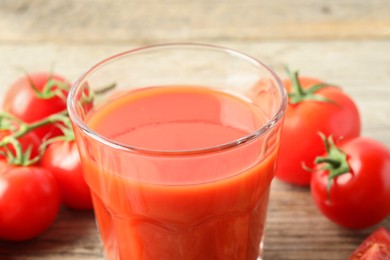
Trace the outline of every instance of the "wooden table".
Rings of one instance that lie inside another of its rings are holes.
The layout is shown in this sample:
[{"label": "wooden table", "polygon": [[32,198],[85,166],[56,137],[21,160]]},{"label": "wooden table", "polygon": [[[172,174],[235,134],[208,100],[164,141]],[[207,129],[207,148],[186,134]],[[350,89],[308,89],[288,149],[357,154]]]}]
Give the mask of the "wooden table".
[{"label": "wooden table", "polygon": [[[16,68],[23,67],[29,71],[48,70],[52,67],[58,72],[73,80],[96,62],[115,53],[147,44],[184,41],[211,43],[238,49],[262,60],[284,76],[282,69],[284,65],[300,70],[302,74],[318,77],[339,85],[355,100],[360,109],[363,125],[363,134],[379,140],[390,147],[390,2],[386,0],[367,1],[361,0],[335,0],[323,1],[297,0],[252,1],[248,0],[233,1],[213,0],[184,1],[174,0],[161,1],[143,0],[126,1],[84,0],[53,1],[43,0],[1,0],[0,5],[0,95],[21,72]],[[266,232],[265,258],[270,260],[287,259],[345,259],[376,227],[360,231],[353,231],[336,226],[321,215],[312,203],[309,189],[274,181],[272,189]],[[55,223],[49,230],[36,239],[23,243],[12,243],[0,242],[0,259],[103,259],[102,251],[92,212],[77,212],[63,209]],[[390,220],[380,223],[390,229]]]}]

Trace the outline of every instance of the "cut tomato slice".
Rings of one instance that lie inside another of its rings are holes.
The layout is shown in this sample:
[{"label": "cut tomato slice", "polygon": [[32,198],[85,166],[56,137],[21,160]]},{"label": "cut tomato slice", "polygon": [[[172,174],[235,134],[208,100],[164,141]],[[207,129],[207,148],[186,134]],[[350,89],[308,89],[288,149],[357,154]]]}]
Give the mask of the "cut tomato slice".
[{"label": "cut tomato slice", "polygon": [[390,260],[390,232],[386,228],[382,227],[373,233],[353,252],[349,258],[349,260]]}]

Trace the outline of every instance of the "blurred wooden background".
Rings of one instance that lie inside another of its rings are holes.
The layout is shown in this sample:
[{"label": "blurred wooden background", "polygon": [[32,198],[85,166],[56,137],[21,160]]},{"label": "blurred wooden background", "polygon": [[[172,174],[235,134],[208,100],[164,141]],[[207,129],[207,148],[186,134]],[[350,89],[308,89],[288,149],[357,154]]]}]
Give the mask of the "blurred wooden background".
[{"label": "blurred wooden background", "polygon": [[[287,65],[292,69],[299,69],[302,74],[320,78],[338,85],[353,97],[360,109],[363,123],[363,134],[383,142],[390,148],[390,0],[317,0],[241,0],[237,1],[211,0],[184,1],[176,0],[80,0],[54,1],[44,0],[0,0],[0,97],[5,90],[21,74],[20,67],[30,71],[51,70],[64,75],[73,81],[91,66],[102,59],[119,52],[149,44],[172,42],[199,42],[221,45],[239,50],[263,61],[284,77],[283,66]],[[361,231],[351,231],[336,226],[325,219],[312,204],[308,189],[296,187],[274,181],[268,219],[265,257],[270,260],[285,259],[345,259],[374,228]],[[0,259],[102,259],[102,254],[92,212],[72,212],[64,209],[54,226],[36,240],[22,244],[0,243]],[[381,224],[390,228],[390,220]]]},{"label": "blurred wooden background", "polygon": [[111,1],[101,0],[76,0],[58,1],[36,0],[2,0],[0,6],[2,19],[0,25],[2,33],[0,37],[2,42],[25,43],[35,43],[51,41],[57,43],[127,43],[132,42],[145,44],[161,41],[219,41],[223,40],[240,41],[281,40],[301,40],[370,39],[387,39],[390,35],[390,8],[388,0],[329,0],[325,1],[305,0],[275,0],[271,1],[257,0],[203,0],[191,1],[169,0],[115,0]]}]

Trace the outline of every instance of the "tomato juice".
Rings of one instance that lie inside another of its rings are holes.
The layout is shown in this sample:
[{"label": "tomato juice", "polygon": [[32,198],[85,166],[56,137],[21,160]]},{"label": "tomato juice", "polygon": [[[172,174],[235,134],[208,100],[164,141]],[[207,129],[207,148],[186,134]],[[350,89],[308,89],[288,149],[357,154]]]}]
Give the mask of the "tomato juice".
[{"label": "tomato juice", "polygon": [[266,118],[259,107],[242,98],[226,92],[198,86],[163,86],[145,88],[117,94],[91,111],[86,119],[87,126],[97,134],[114,142],[109,146],[88,140],[89,136],[79,138],[82,143],[81,150],[85,179],[91,189],[97,221],[107,258],[128,260],[217,259],[225,260],[234,259],[258,259],[262,239],[271,180],[274,175],[279,134],[273,129],[252,138],[246,138],[266,124],[271,118]]}]

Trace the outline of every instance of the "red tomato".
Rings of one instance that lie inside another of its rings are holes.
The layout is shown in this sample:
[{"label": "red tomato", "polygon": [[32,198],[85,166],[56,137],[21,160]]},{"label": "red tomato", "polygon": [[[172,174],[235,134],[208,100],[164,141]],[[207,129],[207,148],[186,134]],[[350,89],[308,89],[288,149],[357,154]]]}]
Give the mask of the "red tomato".
[{"label": "red tomato", "polygon": [[31,239],[37,236],[46,230],[53,222],[58,214],[61,203],[60,195],[56,180],[48,170],[40,167],[29,167],[5,166],[5,162],[2,161],[0,177],[0,239],[15,241],[19,241]]},{"label": "red tomato", "polygon": [[[50,79],[69,85],[69,84],[65,79],[60,76],[48,73],[34,73],[27,76],[22,77],[12,84],[6,93],[4,101],[4,110],[14,115],[23,121],[29,123],[40,120],[52,114],[62,111],[66,109],[66,100],[57,96],[55,96],[49,99],[45,99],[39,98],[33,88],[32,83],[41,92]],[[38,137],[42,139],[49,136],[53,137],[61,134],[61,130],[53,124],[38,128],[34,131]],[[64,96],[66,97],[68,91],[63,91]]]},{"label": "red tomato", "polygon": [[63,202],[67,207],[75,209],[92,209],[92,201],[90,191],[84,179],[80,161],[79,153],[75,142],[73,141],[68,142],[60,141],[49,145],[41,161],[41,165],[52,172],[58,182],[61,192]]},{"label": "red tomato", "polygon": [[381,227],[368,237],[351,255],[347,260],[390,260],[390,233],[386,228]]},{"label": "red tomato", "polygon": [[[363,137],[359,137],[349,140],[343,141],[337,148],[344,153],[346,160],[345,164],[347,167],[346,172],[334,177],[333,179],[329,180],[331,171],[323,169],[326,163],[317,164],[311,180],[311,193],[315,203],[320,210],[327,218],[340,225],[354,229],[360,229],[369,227],[378,223],[385,219],[390,213],[390,151],[382,144],[374,140]],[[327,187],[328,183],[331,184],[330,188]]]},{"label": "red tomato", "polygon": [[[281,135],[279,158],[276,177],[287,182],[300,185],[310,185],[311,173],[303,169],[302,164],[313,167],[313,162],[316,156],[325,152],[325,149],[317,133],[321,132],[327,135],[333,135],[336,140],[341,137],[348,139],[359,136],[361,127],[360,117],[356,106],[349,96],[344,93],[339,87],[327,86],[313,93],[318,97],[325,97],[331,102],[306,99],[292,105],[290,96]],[[314,85],[323,83],[319,80],[300,76],[299,81],[303,89],[307,90]],[[284,83],[288,92],[292,93],[292,85],[291,80],[285,80]]]}]

